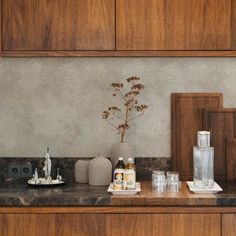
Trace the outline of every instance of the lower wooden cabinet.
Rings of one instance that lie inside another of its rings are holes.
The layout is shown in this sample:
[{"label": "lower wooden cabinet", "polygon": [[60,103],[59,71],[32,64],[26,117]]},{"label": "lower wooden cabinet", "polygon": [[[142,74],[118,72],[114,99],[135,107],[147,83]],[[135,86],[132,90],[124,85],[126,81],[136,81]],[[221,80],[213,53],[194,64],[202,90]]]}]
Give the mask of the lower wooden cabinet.
[{"label": "lower wooden cabinet", "polygon": [[[221,214],[109,214],[64,214],[0,214],[0,236],[119,236],[169,236],[221,236]],[[229,227],[226,229],[230,231],[230,227]],[[234,234],[225,234],[228,235],[236,235]]]},{"label": "lower wooden cabinet", "polygon": [[236,214],[223,214],[222,217],[222,236],[235,236],[236,234]]},{"label": "lower wooden cabinet", "polygon": [[106,229],[106,235],[113,236],[121,235],[134,236],[194,236],[220,236],[220,214],[118,214],[116,215],[111,215],[107,216]]}]

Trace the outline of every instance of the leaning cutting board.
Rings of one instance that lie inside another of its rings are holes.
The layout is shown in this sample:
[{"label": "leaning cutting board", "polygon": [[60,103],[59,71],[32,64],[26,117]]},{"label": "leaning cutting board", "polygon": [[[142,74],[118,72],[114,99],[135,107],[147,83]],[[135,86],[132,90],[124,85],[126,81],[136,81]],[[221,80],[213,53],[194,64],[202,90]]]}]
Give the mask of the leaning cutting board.
[{"label": "leaning cutting board", "polygon": [[226,139],[230,139],[235,137],[236,131],[236,109],[226,108],[221,109],[206,109],[204,112],[204,129],[211,132],[211,146],[214,147],[214,175],[216,180],[227,180],[227,171],[226,148]]},{"label": "leaning cutting board", "polygon": [[227,171],[227,181],[236,181],[236,138],[232,139],[227,139],[226,142],[226,163],[227,163],[226,167]]},{"label": "leaning cutting board", "polygon": [[172,165],[172,169],[178,171],[182,180],[192,180],[193,172],[193,146],[196,146],[197,140],[197,131],[202,130],[203,128],[203,108],[219,108],[223,107],[223,95],[220,93],[172,93],[171,96],[171,143]]}]

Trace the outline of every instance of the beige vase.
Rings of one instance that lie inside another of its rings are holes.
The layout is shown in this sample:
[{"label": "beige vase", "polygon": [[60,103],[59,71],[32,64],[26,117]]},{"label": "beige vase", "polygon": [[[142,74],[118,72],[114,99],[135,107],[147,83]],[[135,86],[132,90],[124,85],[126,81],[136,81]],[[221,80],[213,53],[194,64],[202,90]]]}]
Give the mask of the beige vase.
[{"label": "beige vase", "polygon": [[100,156],[98,156],[90,161],[88,168],[89,176],[89,183],[90,185],[103,186],[108,185],[111,183],[112,179],[112,166],[111,162],[107,158]]},{"label": "beige vase", "polygon": [[114,168],[117,162],[119,157],[123,157],[124,159],[124,163],[127,163],[129,157],[134,157],[133,150],[133,148],[131,144],[124,142],[121,143],[121,142],[113,145],[111,149],[111,160],[113,168]]},{"label": "beige vase", "polygon": [[78,160],[75,165],[75,181],[78,183],[88,183],[88,166],[90,161],[88,160]]}]

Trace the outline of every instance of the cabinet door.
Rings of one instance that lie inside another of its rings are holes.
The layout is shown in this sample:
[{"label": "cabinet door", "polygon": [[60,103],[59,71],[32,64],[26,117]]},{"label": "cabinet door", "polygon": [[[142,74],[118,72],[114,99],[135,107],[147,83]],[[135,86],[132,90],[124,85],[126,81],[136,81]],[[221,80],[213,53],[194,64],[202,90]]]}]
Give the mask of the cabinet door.
[{"label": "cabinet door", "polygon": [[113,236],[122,235],[137,236],[141,236],[145,235],[150,236],[174,236],[178,235],[185,236],[221,236],[220,223],[220,214],[119,214],[113,215],[107,215],[106,226],[106,235]]},{"label": "cabinet door", "polygon": [[222,217],[222,236],[235,236],[236,234],[236,223],[235,225],[236,219],[236,214],[223,214]]},{"label": "cabinet door", "polygon": [[117,0],[117,19],[116,23],[117,35],[117,50],[227,50],[231,49],[231,0],[146,0]]},{"label": "cabinet door", "polygon": [[105,236],[105,232],[104,223],[105,216],[97,214],[0,214],[0,236],[63,236]]},{"label": "cabinet door", "polygon": [[3,50],[113,50],[115,47],[115,0],[16,0],[2,0],[3,42]]}]

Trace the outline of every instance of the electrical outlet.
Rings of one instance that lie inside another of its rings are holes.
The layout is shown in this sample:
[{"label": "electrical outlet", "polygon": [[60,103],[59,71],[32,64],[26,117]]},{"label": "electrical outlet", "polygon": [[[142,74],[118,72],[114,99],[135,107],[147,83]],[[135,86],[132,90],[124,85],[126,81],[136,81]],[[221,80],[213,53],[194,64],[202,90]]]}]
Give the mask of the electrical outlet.
[{"label": "electrical outlet", "polygon": [[20,177],[32,177],[32,165],[30,164],[24,164],[20,165]]},{"label": "electrical outlet", "polygon": [[10,164],[8,167],[8,177],[13,178],[19,178],[20,176],[20,165],[18,164]]},{"label": "electrical outlet", "polygon": [[8,167],[8,177],[13,178],[28,178],[32,177],[32,165],[29,163],[25,164],[10,164]]}]

